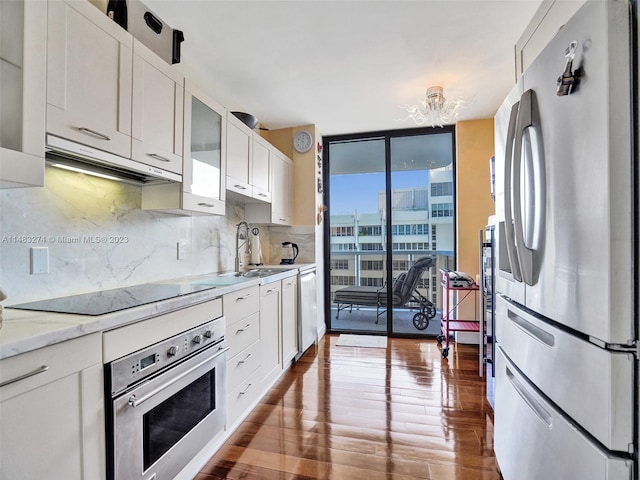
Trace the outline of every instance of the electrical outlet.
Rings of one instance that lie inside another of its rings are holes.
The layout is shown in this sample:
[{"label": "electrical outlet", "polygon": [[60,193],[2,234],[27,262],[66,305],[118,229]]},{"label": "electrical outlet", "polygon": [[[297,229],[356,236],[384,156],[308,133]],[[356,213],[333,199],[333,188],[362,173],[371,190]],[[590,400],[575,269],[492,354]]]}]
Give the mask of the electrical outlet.
[{"label": "electrical outlet", "polygon": [[183,260],[186,258],[187,254],[187,243],[184,241],[179,241],[177,244],[177,259],[179,260]]},{"label": "electrical outlet", "polygon": [[31,274],[49,274],[49,256],[48,247],[31,247],[30,251],[31,263]]}]

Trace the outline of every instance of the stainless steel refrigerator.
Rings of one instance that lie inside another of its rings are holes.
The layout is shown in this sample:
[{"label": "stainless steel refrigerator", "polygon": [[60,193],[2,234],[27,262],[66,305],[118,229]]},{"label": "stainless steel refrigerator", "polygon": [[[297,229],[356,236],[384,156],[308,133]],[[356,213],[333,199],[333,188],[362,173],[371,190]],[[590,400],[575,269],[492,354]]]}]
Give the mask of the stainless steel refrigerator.
[{"label": "stainless steel refrigerator", "polygon": [[496,215],[497,219],[496,328],[495,452],[504,480],[576,479],[583,480],[638,480],[639,387],[638,382],[639,331],[638,242],[638,140],[637,2],[589,0],[559,32],[525,72],[496,115]]}]

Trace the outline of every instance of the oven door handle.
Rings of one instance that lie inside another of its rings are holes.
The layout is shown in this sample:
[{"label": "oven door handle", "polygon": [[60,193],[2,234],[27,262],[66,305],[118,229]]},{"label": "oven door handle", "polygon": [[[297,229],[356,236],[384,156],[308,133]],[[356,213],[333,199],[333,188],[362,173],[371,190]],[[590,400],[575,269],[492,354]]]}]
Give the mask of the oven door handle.
[{"label": "oven door handle", "polygon": [[219,347],[219,349],[216,353],[168,381],[153,390],[145,395],[139,398],[134,394],[129,398],[128,403],[131,407],[135,407],[139,406],[162,391],[190,374],[208,362],[225,353],[229,350],[229,347]]}]

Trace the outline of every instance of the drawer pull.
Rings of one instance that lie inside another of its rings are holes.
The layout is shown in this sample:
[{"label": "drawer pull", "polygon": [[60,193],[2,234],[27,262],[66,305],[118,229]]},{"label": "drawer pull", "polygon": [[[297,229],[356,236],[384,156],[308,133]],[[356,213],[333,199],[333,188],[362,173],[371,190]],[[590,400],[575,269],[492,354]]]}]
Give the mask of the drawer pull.
[{"label": "drawer pull", "polygon": [[246,394],[252,386],[252,384],[248,384],[244,391],[239,392],[239,396]]},{"label": "drawer pull", "polygon": [[555,339],[553,335],[547,332],[541,328],[535,325],[521,316],[510,310],[507,313],[509,319],[518,326],[526,333],[540,342],[550,347],[554,347],[555,343]]},{"label": "drawer pull", "polygon": [[239,297],[238,298],[237,296],[236,301],[241,301],[246,299],[250,297],[251,295],[250,293],[243,296]]},{"label": "drawer pull", "polygon": [[248,353],[244,359],[238,361],[237,365],[245,364],[252,355],[251,353]]},{"label": "drawer pull", "polygon": [[258,196],[263,197],[267,197],[267,195],[263,193],[258,193]]},{"label": "drawer pull", "polygon": [[22,380],[39,374],[43,373],[49,369],[49,365],[42,365],[42,366],[32,371],[1,383],[0,384],[0,388],[5,386]]},{"label": "drawer pull", "polygon": [[534,398],[532,394],[528,392],[525,386],[516,378],[511,370],[506,366],[506,373],[509,380],[515,390],[538,418],[546,424],[548,428],[552,428],[553,423],[551,414]]},{"label": "drawer pull", "polygon": [[246,190],[246,187],[245,186],[236,184],[235,186],[234,184],[234,187],[239,189],[242,190]]},{"label": "drawer pull", "polygon": [[199,205],[198,206],[206,207],[211,208],[215,207],[213,206],[215,205],[207,203],[201,202],[197,204]]},{"label": "drawer pull", "polygon": [[162,156],[154,153],[149,153],[147,155],[157,160],[165,162],[170,162],[170,160],[165,157]]},{"label": "drawer pull", "polygon": [[252,324],[248,324],[241,328],[240,328],[236,330],[236,334],[246,331],[251,325]]},{"label": "drawer pull", "polygon": [[79,127],[78,130],[82,132],[96,137],[110,142],[111,138],[110,137],[106,135],[91,129],[84,127]]}]

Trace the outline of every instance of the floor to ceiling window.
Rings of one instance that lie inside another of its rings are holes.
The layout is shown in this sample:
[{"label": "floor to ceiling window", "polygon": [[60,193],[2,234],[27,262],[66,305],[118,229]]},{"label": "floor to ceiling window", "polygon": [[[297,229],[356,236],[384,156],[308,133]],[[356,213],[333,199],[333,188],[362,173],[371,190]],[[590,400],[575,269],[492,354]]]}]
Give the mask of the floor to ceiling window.
[{"label": "floor to ceiling window", "polygon": [[327,327],[332,331],[374,333],[393,335],[429,336],[439,334],[441,296],[438,269],[452,267],[455,241],[454,199],[454,132],[452,127],[428,128],[326,137],[324,141],[326,197],[330,222],[325,225],[325,257],[329,266],[325,280],[327,296]]}]

